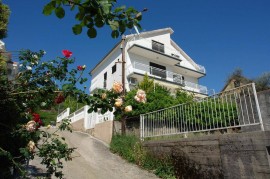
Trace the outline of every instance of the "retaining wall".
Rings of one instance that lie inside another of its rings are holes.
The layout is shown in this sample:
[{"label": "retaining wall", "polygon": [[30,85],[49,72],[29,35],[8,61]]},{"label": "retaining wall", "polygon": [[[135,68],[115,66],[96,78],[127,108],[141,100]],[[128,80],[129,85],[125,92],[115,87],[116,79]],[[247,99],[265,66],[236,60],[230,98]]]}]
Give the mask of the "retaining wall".
[{"label": "retaining wall", "polygon": [[259,92],[257,94],[260,107],[262,118],[265,130],[270,130],[270,90],[267,90]]},{"label": "retaining wall", "polygon": [[266,131],[264,132],[261,131],[257,132],[243,133],[233,134],[215,135],[190,138],[185,138],[172,141],[152,141],[144,142],[144,147],[151,153],[159,157],[169,156],[173,156],[179,176],[185,176],[188,171],[190,177],[194,173],[199,173],[200,178],[226,178],[231,179],[235,178],[239,179],[264,178],[270,178],[269,155],[267,151],[267,147],[270,146],[270,131]]}]

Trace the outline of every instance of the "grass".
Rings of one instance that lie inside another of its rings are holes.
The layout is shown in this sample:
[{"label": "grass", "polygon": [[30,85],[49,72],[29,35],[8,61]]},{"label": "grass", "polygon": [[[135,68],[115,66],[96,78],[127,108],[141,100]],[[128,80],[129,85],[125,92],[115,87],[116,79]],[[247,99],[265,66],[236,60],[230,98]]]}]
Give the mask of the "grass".
[{"label": "grass", "polygon": [[58,114],[57,115],[57,111],[53,110],[42,110],[38,111],[38,114],[40,114],[40,117],[44,124],[46,126],[52,123],[51,122],[51,121],[56,122],[56,118]]},{"label": "grass", "polygon": [[128,161],[132,163],[134,163],[147,170],[152,171],[158,176],[165,179],[172,179],[176,178],[174,174],[174,169],[171,160],[168,158],[159,159],[148,153],[142,146],[141,142],[138,137],[137,137],[133,135],[114,135],[112,139],[110,146],[111,151],[118,154],[119,155]]}]

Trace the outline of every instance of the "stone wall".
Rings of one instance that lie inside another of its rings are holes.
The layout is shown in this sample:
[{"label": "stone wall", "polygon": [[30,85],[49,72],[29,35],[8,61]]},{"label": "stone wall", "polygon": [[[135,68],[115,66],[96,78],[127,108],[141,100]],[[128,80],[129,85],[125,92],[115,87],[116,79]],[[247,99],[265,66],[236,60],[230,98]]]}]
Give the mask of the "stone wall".
[{"label": "stone wall", "polygon": [[78,120],[75,122],[71,124],[72,130],[77,131],[84,131],[84,119],[83,118],[79,120]]},{"label": "stone wall", "polygon": [[144,147],[151,153],[159,157],[172,156],[178,172],[178,176],[192,176],[192,174],[197,174],[193,176],[202,176],[199,178],[229,178],[227,179],[235,178],[239,179],[246,178],[270,178],[269,155],[266,149],[267,146],[270,146],[270,131],[266,131],[264,132],[260,131],[258,132],[242,133],[234,134],[214,135],[190,138],[186,138],[170,141],[150,141],[144,142]]},{"label": "stone wall", "polygon": [[257,94],[260,107],[262,118],[265,130],[270,130],[270,90],[267,90],[259,92]]},{"label": "stone wall", "polygon": [[107,121],[100,123],[96,124],[94,129],[93,130],[90,134],[99,139],[108,144],[110,144],[112,138],[113,130],[113,121]]}]

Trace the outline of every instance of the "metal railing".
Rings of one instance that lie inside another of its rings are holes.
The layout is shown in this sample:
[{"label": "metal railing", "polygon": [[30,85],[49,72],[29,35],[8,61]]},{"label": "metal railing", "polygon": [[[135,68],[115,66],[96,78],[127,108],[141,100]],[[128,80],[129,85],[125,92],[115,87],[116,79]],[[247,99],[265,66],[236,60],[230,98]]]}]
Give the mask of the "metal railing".
[{"label": "metal railing", "polygon": [[164,80],[172,82],[182,86],[187,90],[204,94],[208,94],[207,87],[198,84],[183,80],[184,79],[182,75],[177,73],[165,70],[164,70],[154,67],[140,63],[135,61],[134,63],[133,61],[133,66],[131,66],[132,70],[129,70],[129,72],[133,71],[143,75],[147,73],[150,76],[152,76],[159,79],[164,79]]},{"label": "metal railing", "polygon": [[204,66],[197,64],[196,65],[196,66],[199,72],[201,72],[205,74],[206,72],[206,70]]},{"label": "metal railing", "polygon": [[243,131],[248,131],[250,128],[264,130],[262,122],[260,110],[254,83],[220,93],[200,100],[196,102],[182,104],[141,115],[140,119],[141,139],[170,135],[181,134],[192,132],[199,132],[231,128],[235,129],[240,127]]}]

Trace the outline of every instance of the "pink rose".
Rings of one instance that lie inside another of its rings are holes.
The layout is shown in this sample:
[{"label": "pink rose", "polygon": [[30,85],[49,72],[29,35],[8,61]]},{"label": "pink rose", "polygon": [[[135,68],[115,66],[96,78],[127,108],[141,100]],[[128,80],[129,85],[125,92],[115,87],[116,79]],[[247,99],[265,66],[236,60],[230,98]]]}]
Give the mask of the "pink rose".
[{"label": "pink rose", "polygon": [[36,147],[34,142],[33,141],[29,141],[28,145],[27,146],[29,150],[29,151],[33,153],[35,149],[35,147]]},{"label": "pink rose", "polygon": [[34,132],[36,129],[36,122],[32,120],[30,121],[26,124],[26,130],[29,132]]},{"label": "pink rose", "polygon": [[131,112],[132,111],[132,107],[133,106],[129,105],[125,107],[125,112]]},{"label": "pink rose", "polygon": [[123,90],[122,84],[118,82],[114,82],[112,89],[115,93],[121,93]]},{"label": "pink rose", "polygon": [[123,102],[122,98],[119,98],[115,100],[115,104],[113,104],[117,107],[121,107],[123,103]]},{"label": "pink rose", "polygon": [[145,103],[146,101],[146,96],[145,91],[144,91],[140,89],[138,89],[136,96],[133,98],[138,102],[140,102]]},{"label": "pink rose", "polygon": [[102,93],[101,97],[103,101],[105,98],[106,100],[107,94],[106,93]]}]

